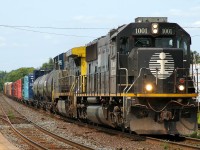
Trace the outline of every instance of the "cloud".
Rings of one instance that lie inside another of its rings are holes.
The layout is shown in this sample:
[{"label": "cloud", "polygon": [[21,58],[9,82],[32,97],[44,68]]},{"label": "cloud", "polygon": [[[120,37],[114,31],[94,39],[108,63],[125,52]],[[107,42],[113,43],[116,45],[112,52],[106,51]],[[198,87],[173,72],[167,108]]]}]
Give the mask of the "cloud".
[{"label": "cloud", "polygon": [[6,46],[6,39],[4,37],[0,37],[0,47],[2,47]]},{"label": "cloud", "polygon": [[195,25],[193,26],[200,26],[200,21],[197,21],[191,24]]}]

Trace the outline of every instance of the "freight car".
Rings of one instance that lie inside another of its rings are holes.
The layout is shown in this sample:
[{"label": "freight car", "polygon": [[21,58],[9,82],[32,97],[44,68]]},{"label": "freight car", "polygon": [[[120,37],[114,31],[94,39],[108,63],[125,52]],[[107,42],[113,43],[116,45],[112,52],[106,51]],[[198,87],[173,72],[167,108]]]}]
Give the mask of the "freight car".
[{"label": "freight car", "polygon": [[39,77],[43,75],[48,72],[44,70],[34,70],[33,73],[27,75],[22,78],[17,80],[18,81],[12,82],[8,82],[4,83],[4,93],[8,96],[13,98],[19,101],[23,102],[27,104],[31,104],[33,105],[38,102],[36,101],[34,101],[33,89],[33,82]]},{"label": "freight car", "polygon": [[12,82],[8,82],[4,83],[4,93],[9,96],[10,94],[11,96],[12,90]]},{"label": "freight car", "polygon": [[38,81],[39,78],[45,74],[48,73],[46,70],[34,70],[33,73],[28,75],[23,78],[25,78],[24,81],[23,89],[24,91],[24,101],[25,103],[34,105],[38,103],[39,102],[33,100],[38,98],[36,94],[37,94],[35,91],[35,93],[32,91],[36,89],[33,89],[33,87],[34,81]]},{"label": "freight car", "polygon": [[33,99],[33,93],[32,86],[33,88],[34,77],[32,73],[28,75],[26,75],[23,79],[23,100],[26,102],[32,99]]},{"label": "freight car", "polygon": [[167,17],[139,17],[132,23],[124,25],[112,30],[106,35],[99,38],[87,44],[86,46],[73,48],[66,52],[54,58],[55,70],[35,80],[33,87],[35,97],[38,104],[51,110],[51,112],[57,112],[68,117],[78,118],[77,119],[129,130],[141,134],[182,134],[187,135],[192,133],[197,130],[197,107],[196,100],[197,94],[195,90],[193,79],[189,74],[190,66],[190,53],[191,37],[186,31],[177,24],[167,22]]},{"label": "freight car", "polygon": [[12,83],[12,96],[16,99],[21,101],[22,99],[23,94],[22,89],[23,85],[22,87],[23,83],[23,79],[18,79],[18,80]]}]

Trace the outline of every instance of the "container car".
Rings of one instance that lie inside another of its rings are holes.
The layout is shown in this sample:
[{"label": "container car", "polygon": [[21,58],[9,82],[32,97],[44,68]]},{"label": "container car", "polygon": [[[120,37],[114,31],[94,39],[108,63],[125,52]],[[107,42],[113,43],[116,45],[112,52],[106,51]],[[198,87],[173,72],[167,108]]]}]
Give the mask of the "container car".
[{"label": "container car", "polygon": [[23,89],[23,99],[26,101],[32,100],[33,98],[33,88],[32,90],[33,86],[34,78],[33,74],[28,74],[30,75],[26,75],[24,78]]},{"label": "container car", "polygon": [[12,96],[12,82],[8,82],[4,83],[4,93],[9,96]]},{"label": "container car", "polygon": [[13,95],[16,99],[21,101],[23,97],[22,89],[23,85],[23,84],[22,80],[24,79],[18,79],[17,81],[13,82]]}]

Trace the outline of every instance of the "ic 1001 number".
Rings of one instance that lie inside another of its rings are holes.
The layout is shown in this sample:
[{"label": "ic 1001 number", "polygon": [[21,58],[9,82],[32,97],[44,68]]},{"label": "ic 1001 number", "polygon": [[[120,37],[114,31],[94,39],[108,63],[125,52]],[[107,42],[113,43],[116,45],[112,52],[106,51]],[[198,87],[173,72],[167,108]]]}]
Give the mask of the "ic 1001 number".
[{"label": "ic 1001 number", "polygon": [[135,28],[135,34],[147,34],[148,32],[147,28]]}]

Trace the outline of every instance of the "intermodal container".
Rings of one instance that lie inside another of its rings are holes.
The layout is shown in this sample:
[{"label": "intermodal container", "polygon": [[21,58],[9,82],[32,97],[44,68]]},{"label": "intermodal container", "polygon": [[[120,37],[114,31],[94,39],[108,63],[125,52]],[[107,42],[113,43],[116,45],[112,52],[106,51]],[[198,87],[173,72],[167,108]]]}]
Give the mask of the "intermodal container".
[{"label": "intermodal container", "polygon": [[33,91],[32,87],[33,89],[33,84],[34,78],[33,74],[28,74],[30,75],[25,76],[23,80],[24,84],[23,82],[23,99],[25,100],[29,100],[33,98]]}]

